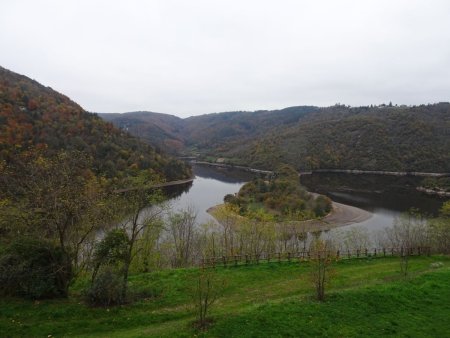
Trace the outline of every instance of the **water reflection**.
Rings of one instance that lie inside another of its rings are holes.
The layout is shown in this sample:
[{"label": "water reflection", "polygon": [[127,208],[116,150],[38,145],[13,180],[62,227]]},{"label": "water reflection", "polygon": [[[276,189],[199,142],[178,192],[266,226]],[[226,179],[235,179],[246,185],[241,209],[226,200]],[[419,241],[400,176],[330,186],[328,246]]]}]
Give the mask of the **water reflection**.
[{"label": "water reflection", "polygon": [[[425,195],[414,189],[420,183],[421,177],[402,177],[371,175],[330,174],[322,173],[302,176],[301,183],[311,191],[327,195],[335,201],[364,209],[373,213],[373,217],[363,222],[343,227],[343,228],[358,227],[364,227],[372,232],[391,226],[396,217],[414,208],[425,214],[433,216],[437,215],[443,201],[442,199]],[[212,217],[206,212],[208,208],[223,202],[223,197],[227,194],[237,193],[243,184],[253,178],[253,174],[236,169],[211,167],[202,165],[194,165],[193,168],[196,178],[191,184],[176,189],[172,192],[174,197],[170,202],[173,209],[178,210],[193,207],[198,212],[197,223],[211,222]]]},{"label": "water reflection", "polygon": [[254,178],[250,173],[234,169],[224,168],[217,168],[200,165],[193,165],[193,171],[196,177],[192,184],[188,189],[183,191],[170,201],[171,206],[173,211],[192,208],[197,212],[197,223],[205,223],[214,219],[206,212],[211,207],[223,203],[224,195],[237,193],[244,183]]},{"label": "water reflection", "polygon": [[363,222],[354,224],[344,228],[359,226],[364,227],[372,231],[379,230],[391,226],[397,217],[413,208],[428,216],[436,216],[443,202],[440,198],[429,196],[419,192],[415,188],[420,185],[421,177],[405,176],[400,177],[392,176],[368,175],[360,175],[329,173],[321,173],[302,176],[301,181],[309,190],[327,195],[334,201],[358,207],[373,213],[373,217]]}]

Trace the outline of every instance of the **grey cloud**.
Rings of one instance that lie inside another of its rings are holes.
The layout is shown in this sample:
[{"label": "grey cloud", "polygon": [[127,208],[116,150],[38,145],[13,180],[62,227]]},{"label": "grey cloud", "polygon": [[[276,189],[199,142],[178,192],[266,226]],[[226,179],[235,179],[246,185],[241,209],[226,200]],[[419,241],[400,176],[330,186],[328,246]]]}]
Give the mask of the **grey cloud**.
[{"label": "grey cloud", "polygon": [[0,14],[0,64],[14,71],[27,75],[68,95],[89,111],[120,112],[136,110],[149,110],[186,116],[217,111],[267,109],[303,104],[328,105],[338,102],[353,105],[373,104],[390,101],[401,104],[415,104],[450,100],[450,3],[446,1],[383,0],[377,1],[260,1],[256,0],[128,1],[91,1],[87,0],[47,1],[18,0],[2,2]]}]

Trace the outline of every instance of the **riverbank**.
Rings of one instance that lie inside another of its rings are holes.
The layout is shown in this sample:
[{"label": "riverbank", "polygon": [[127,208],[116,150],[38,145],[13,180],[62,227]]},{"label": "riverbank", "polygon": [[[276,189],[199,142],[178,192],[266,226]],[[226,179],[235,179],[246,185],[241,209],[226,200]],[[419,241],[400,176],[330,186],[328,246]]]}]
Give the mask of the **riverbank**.
[{"label": "riverbank", "polygon": [[215,163],[203,161],[191,160],[190,163],[196,164],[205,165],[213,167],[224,168],[237,169],[248,172],[260,174],[269,175],[273,174],[273,171],[264,170],[247,167],[243,166],[226,164],[224,163]]},{"label": "riverbank", "polygon": [[[300,171],[298,175],[308,175],[316,173],[334,173],[357,174],[383,175],[392,176],[407,176],[430,177],[450,177],[450,173],[419,172],[417,171],[394,171],[372,170],[348,169],[316,169],[314,170],[304,171]],[[264,174],[272,174],[274,171],[267,170],[263,170],[249,167],[230,164],[220,163],[215,163],[204,161],[190,160],[191,163],[207,165],[216,167],[229,168],[234,168],[250,172]]]},{"label": "riverbank", "polygon": [[417,187],[416,190],[424,193],[429,195],[441,197],[450,197],[450,192],[446,191],[443,189],[431,189],[423,187]]},{"label": "riverbank", "polygon": [[[333,201],[332,204],[332,210],[328,215],[321,219],[316,219],[304,221],[292,221],[284,222],[283,225],[288,225],[297,228],[301,232],[306,232],[325,231],[339,227],[353,224],[363,222],[371,218],[373,214],[362,209]],[[224,206],[224,204],[220,204],[212,207],[207,210],[207,212],[218,221],[215,217],[214,214],[218,209]],[[282,223],[274,223],[279,225]],[[238,215],[236,216],[243,217]]]}]

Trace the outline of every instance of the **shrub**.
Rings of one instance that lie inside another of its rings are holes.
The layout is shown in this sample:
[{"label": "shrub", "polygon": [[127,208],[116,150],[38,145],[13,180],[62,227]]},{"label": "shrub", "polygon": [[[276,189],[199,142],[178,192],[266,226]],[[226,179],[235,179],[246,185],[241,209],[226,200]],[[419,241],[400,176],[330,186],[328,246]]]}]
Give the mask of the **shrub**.
[{"label": "shrub", "polygon": [[27,238],[19,238],[8,246],[0,258],[0,285],[2,285],[0,293],[4,295],[16,296],[34,299],[67,297],[67,286],[71,276],[70,263],[67,256],[63,254],[62,250],[50,243],[45,241]]},{"label": "shrub", "polygon": [[98,275],[89,288],[85,291],[85,295],[86,301],[90,306],[110,306],[114,305],[123,304],[125,300],[123,297],[123,278],[109,269],[105,269],[105,270],[98,274]]}]

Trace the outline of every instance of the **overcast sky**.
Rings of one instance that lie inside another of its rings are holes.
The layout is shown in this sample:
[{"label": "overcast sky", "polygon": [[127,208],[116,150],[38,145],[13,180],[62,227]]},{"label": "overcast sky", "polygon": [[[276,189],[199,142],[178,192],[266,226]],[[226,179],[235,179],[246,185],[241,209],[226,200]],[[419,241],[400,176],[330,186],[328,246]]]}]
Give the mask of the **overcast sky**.
[{"label": "overcast sky", "polygon": [[32,78],[65,94],[91,112],[121,112],[145,110],[188,116],[221,111],[271,109],[297,105],[314,105],[325,106],[340,103],[354,106],[380,103],[417,104],[450,100],[450,1],[446,0],[354,0],[269,1],[257,0],[173,0],[150,1],[126,0],[122,1],[70,0],[0,0],[0,65]]}]

